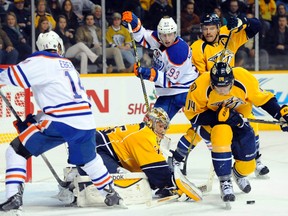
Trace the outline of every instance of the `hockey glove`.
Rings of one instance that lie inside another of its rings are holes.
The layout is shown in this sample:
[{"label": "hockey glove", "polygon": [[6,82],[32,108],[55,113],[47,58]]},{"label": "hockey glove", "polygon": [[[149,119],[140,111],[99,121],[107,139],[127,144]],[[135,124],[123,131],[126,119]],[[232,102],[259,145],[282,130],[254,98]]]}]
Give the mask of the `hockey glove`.
[{"label": "hockey glove", "polygon": [[139,31],[141,27],[141,22],[139,18],[133,13],[130,11],[126,11],[122,13],[122,23],[127,29],[128,27],[128,23],[130,23],[132,28],[132,31],[135,32]]},{"label": "hockey glove", "polygon": [[230,30],[236,28],[238,25],[238,20],[236,16],[230,16],[232,17],[228,18],[227,22],[227,26],[228,30]]},{"label": "hockey glove", "polygon": [[219,122],[221,123],[225,123],[233,127],[234,126],[236,126],[240,128],[243,127],[244,123],[244,121],[240,114],[236,111],[232,109],[230,109],[226,107],[220,107],[217,111],[217,117]]},{"label": "hockey glove", "polygon": [[31,124],[36,123],[36,120],[34,119],[35,115],[30,114],[28,115],[27,115],[25,120],[22,122],[20,122],[17,120],[14,121],[13,124],[19,134],[21,133],[28,128]]},{"label": "hockey glove", "polygon": [[287,105],[283,105],[280,110],[280,114],[281,116],[280,121],[285,123],[281,124],[283,125],[280,125],[282,131],[287,132],[288,132],[288,107]]},{"label": "hockey glove", "polygon": [[140,73],[142,76],[142,78],[153,82],[153,81],[157,80],[158,73],[157,70],[152,67],[153,68],[139,67],[138,66],[136,62],[134,65],[134,72],[137,77],[140,77]]}]

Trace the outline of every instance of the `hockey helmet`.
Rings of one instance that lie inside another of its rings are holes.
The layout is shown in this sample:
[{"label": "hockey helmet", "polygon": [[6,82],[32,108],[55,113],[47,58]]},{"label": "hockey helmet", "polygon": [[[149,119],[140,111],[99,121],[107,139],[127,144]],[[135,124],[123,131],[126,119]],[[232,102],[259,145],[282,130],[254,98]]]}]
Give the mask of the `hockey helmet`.
[{"label": "hockey helmet", "polygon": [[59,35],[55,32],[54,31],[50,31],[45,33],[40,33],[36,42],[36,44],[38,48],[39,51],[48,50],[55,50],[60,53],[59,54],[63,56],[65,51],[65,46],[64,48],[63,42]]},{"label": "hockey helmet", "polygon": [[201,26],[206,25],[216,25],[218,27],[220,26],[221,22],[217,14],[213,13],[209,14],[207,14],[202,17],[201,20]]},{"label": "hockey helmet", "polygon": [[158,37],[159,38],[161,39],[160,34],[164,34],[175,33],[175,39],[177,35],[176,32],[177,34],[177,25],[173,19],[172,17],[162,17],[157,27]]},{"label": "hockey helmet", "polygon": [[231,84],[233,84],[234,80],[234,77],[232,69],[229,65],[228,63],[222,62],[216,62],[211,69],[210,73],[210,77],[212,86],[221,87],[225,87]]},{"label": "hockey helmet", "polygon": [[[156,108],[152,108],[145,116],[143,121],[145,122],[147,126],[153,130],[156,135],[161,137],[162,139],[165,134],[165,133],[168,128],[170,123],[170,119],[168,115],[162,108],[158,107]],[[164,124],[164,131],[161,132],[157,131],[157,123],[161,123]]]}]

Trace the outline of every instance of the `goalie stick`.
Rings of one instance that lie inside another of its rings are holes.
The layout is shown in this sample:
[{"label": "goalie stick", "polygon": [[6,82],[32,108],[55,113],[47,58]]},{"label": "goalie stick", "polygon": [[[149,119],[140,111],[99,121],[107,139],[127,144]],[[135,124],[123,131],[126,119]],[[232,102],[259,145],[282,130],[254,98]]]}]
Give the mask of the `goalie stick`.
[{"label": "goalie stick", "polygon": [[[59,185],[63,187],[67,187],[70,183],[63,181],[60,179],[56,172],[47,158],[44,154],[44,153],[40,156],[42,156],[42,158],[46,164],[56,180],[59,184]],[[22,120],[19,116],[16,111],[13,107],[9,101],[0,89],[0,95],[5,103],[9,108],[13,114],[17,121],[22,122]]]},{"label": "goalie stick", "polygon": [[[139,56],[137,50],[136,44],[133,34],[132,28],[130,23],[126,23],[128,24],[128,28],[132,42],[134,52],[135,56],[135,59],[138,67],[140,67],[140,61]],[[139,74],[141,82],[142,90],[144,97],[146,107],[148,112],[150,111],[150,107],[149,105],[147,93],[144,81],[141,73]]]}]

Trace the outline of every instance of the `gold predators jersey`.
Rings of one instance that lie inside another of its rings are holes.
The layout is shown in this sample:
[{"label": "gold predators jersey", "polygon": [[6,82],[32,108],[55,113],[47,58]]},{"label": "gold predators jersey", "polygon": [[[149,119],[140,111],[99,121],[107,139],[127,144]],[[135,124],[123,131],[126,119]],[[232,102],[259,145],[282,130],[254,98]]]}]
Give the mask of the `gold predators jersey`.
[{"label": "gold predators jersey", "polygon": [[235,80],[234,83],[230,91],[229,95],[220,95],[211,87],[210,82],[210,73],[208,72],[203,73],[191,86],[187,96],[185,107],[185,114],[189,120],[195,117],[199,114],[204,112],[209,109],[215,111],[217,110],[219,106],[225,106],[235,110],[240,113],[246,118],[251,114],[252,110],[252,105],[261,106],[268,102],[268,101],[275,96],[270,92],[260,89],[258,81],[252,74],[243,68],[239,67],[232,68]]},{"label": "gold predators jersey", "polygon": [[[221,52],[224,48],[227,41],[228,37],[230,31],[227,29],[227,25],[220,28],[220,29],[218,42],[213,43],[213,44],[205,42],[203,39],[199,39],[191,45],[192,53],[192,62],[196,67],[200,74],[210,70],[215,63],[220,61]],[[224,59],[221,61],[229,63],[230,66],[233,67],[235,62],[235,57],[234,59],[235,54],[240,47],[248,41],[248,37],[243,27],[240,31],[234,31],[231,35],[227,48]]]},{"label": "gold predators jersey", "polygon": [[160,151],[160,147],[157,141],[157,137],[155,133],[148,127],[143,123],[137,124],[125,125],[106,130],[105,133],[108,137],[111,144],[120,162],[124,168],[132,172],[141,172],[144,167],[149,167],[156,166],[160,164],[167,163],[164,157]]}]

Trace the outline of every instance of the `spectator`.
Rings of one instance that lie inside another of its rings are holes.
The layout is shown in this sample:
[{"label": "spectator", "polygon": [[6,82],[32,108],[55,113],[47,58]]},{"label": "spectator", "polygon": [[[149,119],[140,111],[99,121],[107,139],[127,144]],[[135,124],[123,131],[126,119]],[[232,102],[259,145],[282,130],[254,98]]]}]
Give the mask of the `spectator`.
[{"label": "spectator", "polygon": [[23,0],[14,0],[14,4],[11,4],[8,10],[12,12],[16,15],[18,26],[23,30],[28,37],[28,41],[31,42],[31,40],[29,36],[31,33],[31,12],[26,8],[24,6],[25,1]]},{"label": "spectator", "polygon": [[[234,16],[238,17],[239,16],[245,16],[246,10],[247,12],[247,7],[245,7],[245,10],[242,5],[243,5],[243,1],[241,4],[239,0],[229,0],[228,2],[227,0],[228,7],[227,12],[223,14],[227,21],[230,17]],[[222,7],[222,3],[221,6],[222,10],[223,9]]]},{"label": "spectator", "polygon": [[12,43],[15,48],[19,53],[18,61],[21,61],[25,59],[30,55],[32,54],[32,49],[30,45],[27,41],[28,38],[23,30],[18,26],[17,21],[16,15],[12,12],[8,12],[8,13],[6,16],[6,25],[3,26],[3,30],[5,31],[7,35],[10,39]]},{"label": "spectator", "polygon": [[54,20],[57,20],[59,14],[61,14],[61,8],[60,4],[58,0],[47,0],[47,9],[52,16],[53,16]]},{"label": "spectator", "polygon": [[278,25],[278,18],[280,15],[284,15],[288,16],[287,15],[286,7],[284,3],[279,3],[277,6],[276,12],[272,17],[272,26],[270,27],[275,28],[273,27]]},{"label": "spectator", "polygon": [[260,16],[262,23],[262,35],[266,35],[269,30],[271,29],[272,21],[272,16],[275,15],[276,11],[276,4],[274,0],[259,0],[259,10]]},{"label": "spectator", "polygon": [[0,64],[17,64],[18,56],[19,55],[18,51],[14,48],[12,43],[8,36],[7,35],[5,31],[0,28]]},{"label": "spectator", "polygon": [[132,72],[133,70],[134,65],[135,61],[135,57],[133,53],[132,46],[132,42],[130,34],[128,30],[128,29],[121,25],[121,19],[122,17],[120,13],[115,12],[112,16],[113,22],[112,20],[112,25],[108,27],[106,34],[106,40],[110,47],[116,47],[120,49],[122,56],[124,61],[127,61],[129,65],[128,66],[127,72]]},{"label": "spectator", "polygon": [[36,29],[35,30],[35,38],[39,38],[38,37],[40,33],[45,33],[50,31],[50,25],[47,17],[45,16],[43,16],[39,18],[39,24],[38,24]]},{"label": "spectator", "polygon": [[186,2],[191,2],[195,4],[195,8],[194,10],[197,15],[201,17],[205,14],[209,13],[213,13],[213,10],[216,6],[217,8],[217,1],[213,0],[204,0],[206,1],[200,0],[189,0]]},{"label": "spectator", "polygon": [[[94,16],[95,26],[100,27],[98,28],[102,28],[102,7],[99,5],[95,5],[94,10],[93,8],[92,13]],[[109,25],[107,20],[105,21],[106,25],[106,29],[108,26]]]},{"label": "spectator", "polygon": [[181,37],[190,45],[196,40],[198,39],[198,36],[200,32],[200,19],[198,15],[194,13],[194,3],[190,2],[187,2],[187,3],[184,10],[181,13]]},{"label": "spectator", "polygon": [[[83,24],[83,17],[84,19],[83,11],[87,11],[87,13],[91,13],[92,9],[96,6],[95,5],[92,1],[88,0],[71,0],[72,6],[73,4],[73,9],[78,18],[79,23]],[[60,1],[63,2],[63,0]]]},{"label": "spectator", "polygon": [[47,5],[46,0],[39,0],[37,4],[35,16],[35,25],[36,29],[38,27],[39,19],[42,17],[46,17],[49,23],[50,30],[53,29],[55,29],[56,25],[56,22],[51,14],[47,12]]},{"label": "spectator", "polygon": [[149,10],[148,15],[149,19],[147,29],[157,29],[157,26],[161,18],[165,16],[172,17],[173,17],[173,7],[170,5],[169,5],[167,0],[155,0],[155,1],[151,6]]},{"label": "spectator", "polygon": [[278,17],[278,26],[274,27],[275,28],[268,32],[266,37],[265,38],[265,44],[268,51],[270,55],[270,58],[273,59],[276,64],[281,65],[285,64],[284,65],[285,68],[288,69],[287,54],[288,56],[288,33],[287,20],[287,16],[283,15],[282,15]]},{"label": "spectator", "polygon": [[5,23],[5,20],[8,9],[11,3],[10,1],[4,0],[0,0],[0,14],[1,22],[4,23]]},{"label": "spectator", "polygon": [[[88,47],[97,55],[102,55],[102,43],[100,42],[102,37],[102,33],[100,28],[96,27],[94,24],[94,17],[92,13],[85,15],[85,24],[79,27],[76,32],[75,39],[76,37],[76,42],[82,42]],[[119,48],[115,47],[109,47],[111,48],[106,48],[106,55],[107,59],[113,59],[115,62],[117,66],[118,71],[120,72],[124,72],[126,71],[122,56],[120,51]],[[113,71],[109,71],[107,72],[111,72]]]},{"label": "spectator", "polygon": [[227,24],[227,20],[226,19],[223,15],[222,10],[220,6],[218,6],[214,8],[213,12],[219,17],[221,24],[221,26],[223,26]]},{"label": "spectator", "polygon": [[[73,5],[71,1],[72,0],[64,0],[62,4],[62,14],[64,14],[66,18],[67,24],[67,29],[71,32],[76,30],[79,26],[78,18],[76,14],[74,12]],[[75,35],[75,32],[74,33]]]},{"label": "spectator", "polygon": [[66,18],[64,15],[60,15],[58,18],[57,24],[56,25],[55,32],[62,38],[64,46],[66,51],[65,53],[65,57],[71,59],[75,58],[79,60],[80,60],[80,73],[83,74],[87,74],[88,70],[88,59],[93,63],[100,64],[102,61],[102,57],[98,56],[94,53],[82,42],[80,42],[76,43],[74,37],[73,32],[70,32],[67,28],[67,23]]}]

